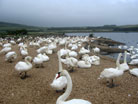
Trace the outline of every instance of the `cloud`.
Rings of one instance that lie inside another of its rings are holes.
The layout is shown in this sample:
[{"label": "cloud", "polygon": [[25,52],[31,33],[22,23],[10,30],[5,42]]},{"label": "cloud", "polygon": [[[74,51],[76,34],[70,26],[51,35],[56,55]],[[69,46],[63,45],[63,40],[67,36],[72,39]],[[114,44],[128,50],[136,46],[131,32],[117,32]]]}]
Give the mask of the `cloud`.
[{"label": "cloud", "polygon": [[0,0],[0,21],[4,21],[20,23],[31,25],[48,26],[91,26],[95,25],[114,24],[136,24],[138,20],[138,13],[137,15],[138,7],[138,1],[136,0],[38,0]]}]

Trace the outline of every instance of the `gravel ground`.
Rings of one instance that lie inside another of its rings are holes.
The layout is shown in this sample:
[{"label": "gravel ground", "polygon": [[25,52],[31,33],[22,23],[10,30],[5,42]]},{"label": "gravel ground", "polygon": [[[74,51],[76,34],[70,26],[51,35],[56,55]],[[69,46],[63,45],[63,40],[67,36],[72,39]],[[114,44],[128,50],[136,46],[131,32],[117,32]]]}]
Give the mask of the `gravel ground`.
[{"label": "gravel ground", "polygon": [[[53,80],[55,76],[55,75],[58,71],[58,64],[57,55],[55,52],[53,55],[49,55],[50,59],[50,61],[44,63],[44,68],[37,68],[33,67],[33,69],[28,72],[29,77],[25,79],[24,80],[20,79],[18,72],[15,71],[14,67],[17,62],[21,60],[23,60],[19,54],[19,51],[17,45],[13,46],[12,45],[13,50],[17,52],[18,56],[16,60],[12,63],[5,62],[4,57],[5,59],[4,54],[0,54],[0,104],[55,104],[57,98],[63,93],[57,93],[51,88],[50,84]],[[138,78],[133,76],[128,73],[130,72],[125,72],[123,76],[120,77],[115,79],[115,83],[119,85],[118,86],[113,88],[110,88],[106,87],[106,81],[104,80],[100,80],[96,79],[99,77],[101,71],[105,68],[111,67],[115,67],[115,61],[111,59],[101,56],[101,63],[98,67],[93,65],[90,69],[83,69],[75,68],[75,72],[71,73],[70,73],[73,83],[73,89],[70,96],[69,96],[68,100],[71,99],[75,98],[88,100],[94,104],[138,104]],[[36,48],[28,48],[29,49],[29,53],[33,58],[36,54]],[[66,67],[64,64],[64,69],[66,69]]]}]

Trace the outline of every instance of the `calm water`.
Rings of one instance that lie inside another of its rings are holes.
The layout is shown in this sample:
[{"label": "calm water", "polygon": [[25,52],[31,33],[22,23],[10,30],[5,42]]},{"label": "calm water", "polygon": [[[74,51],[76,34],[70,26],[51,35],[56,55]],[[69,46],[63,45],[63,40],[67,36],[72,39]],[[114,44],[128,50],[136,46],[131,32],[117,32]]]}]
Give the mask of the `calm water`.
[{"label": "calm water", "polygon": [[[117,32],[106,32],[108,33],[104,32],[100,32],[98,33],[94,33],[94,36],[98,37],[99,36],[112,39],[113,40],[114,40],[125,43],[128,47],[131,46],[138,47],[137,43],[138,45],[138,32],[131,32],[127,33]],[[73,36],[87,36],[91,33],[66,33],[66,35]],[[117,55],[119,54],[110,54],[110,57],[117,58]]]},{"label": "calm water", "polygon": [[[108,38],[121,42],[125,43],[127,46],[131,46],[132,45],[136,47],[137,47],[138,41],[138,32],[134,32],[124,33],[120,32],[122,33],[116,32],[106,32],[108,33],[102,32],[98,32],[100,33],[94,33],[94,36],[98,36],[96,37],[100,36]],[[91,33],[66,33],[66,35],[73,36],[87,36]]]}]

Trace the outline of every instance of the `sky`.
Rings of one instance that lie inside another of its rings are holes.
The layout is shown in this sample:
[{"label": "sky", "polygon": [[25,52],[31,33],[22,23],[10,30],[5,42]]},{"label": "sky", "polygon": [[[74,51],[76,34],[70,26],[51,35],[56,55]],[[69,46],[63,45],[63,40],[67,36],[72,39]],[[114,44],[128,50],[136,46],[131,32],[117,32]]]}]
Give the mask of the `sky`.
[{"label": "sky", "polygon": [[35,26],[54,27],[63,27],[82,26],[92,26],[113,25],[121,25],[138,24],[138,0],[0,0],[0,21],[23,24]]}]

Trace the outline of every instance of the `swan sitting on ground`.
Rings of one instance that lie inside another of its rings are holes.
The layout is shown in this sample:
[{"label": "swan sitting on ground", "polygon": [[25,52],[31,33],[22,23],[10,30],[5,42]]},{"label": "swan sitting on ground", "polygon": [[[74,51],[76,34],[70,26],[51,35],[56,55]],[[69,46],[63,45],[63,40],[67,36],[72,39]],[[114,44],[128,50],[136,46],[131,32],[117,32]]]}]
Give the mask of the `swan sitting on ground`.
[{"label": "swan sitting on ground", "polygon": [[41,53],[37,55],[37,56],[41,57],[43,61],[48,61],[49,59],[49,58],[45,53],[41,54]]},{"label": "swan sitting on ground", "polygon": [[[52,83],[51,82],[51,87],[57,90],[56,91],[56,92],[63,91],[64,91],[65,88],[67,84],[67,80],[65,76],[62,76],[57,79],[55,78],[59,75],[57,73],[56,75]],[[60,53],[58,51],[58,55],[59,67],[59,71],[62,71],[63,70],[61,61],[60,57]]]},{"label": "swan sitting on ground", "polygon": [[5,56],[5,60],[9,62],[13,62],[13,60],[17,58],[17,56],[16,52],[12,51],[13,52],[8,52]]},{"label": "swan sitting on ground", "polygon": [[[20,74],[20,78],[23,79],[27,77],[27,73],[31,68],[32,70],[32,64],[30,62],[32,61],[32,57],[31,56],[27,56],[26,58],[25,56],[25,62],[21,61],[18,62],[15,66],[15,70],[19,72]],[[24,72],[24,76],[23,74]]]},{"label": "swan sitting on ground", "polygon": [[74,67],[77,67],[78,60],[77,59],[73,57],[69,57],[69,53],[68,52],[65,59],[61,59],[61,63],[62,62],[67,65],[68,68],[70,72],[73,72],[74,71]]},{"label": "swan sitting on ground", "polygon": [[72,80],[69,74],[66,70],[61,70],[63,71],[58,72],[58,74],[57,78],[60,78],[60,76],[65,76],[67,79],[67,88],[64,94],[59,97],[58,98],[56,102],[56,104],[92,104],[92,103],[86,100],[80,99],[74,99],[67,101],[65,101],[69,96],[71,94],[72,88]]},{"label": "swan sitting on ground", "polygon": [[129,67],[127,63],[127,51],[125,51],[124,56],[124,63],[120,64],[120,69],[124,71],[129,70]]},{"label": "swan sitting on ground", "polygon": [[77,57],[78,56],[77,52],[73,51],[70,51],[69,54],[70,57]]},{"label": "swan sitting on ground", "polygon": [[2,53],[6,54],[7,52],[11,51],[11,47],[7,47],[3,48],[0,52],[0,55]]},{"label": "swan sitting on ground", "polygon": [[77,64],[79,68],[90,68],[91,66],[91,62],[90,64],[89,60],[85,59],[85,61],[81,60],[80,62],[79,60]]},{"label": "swan sitting on ground", "polygon": [[[108,84],[110,85],[107,85],[108,87],[113,88],[115,86],[113,82],[113,78],[118,77],[123,75],[124,71],[122,70],[120,70],[120,63],[119,62],[122,55],[121,52],[118,56],[116,64],[117,64],[117,68],[105,68],[101,73],[99,79],[104,78],[106,78],[108,80],[111,79],[111,83]],[[109,81],[107,81],[107,82],[108,82]]]},{"label": "swan sitting on ground", "polygon": [[138,65],[138,59],[132,59],[130,63],[128,64],[133,65]]},{"label": "swan sitting on ground", "polygon": [[86,54],[90,53],[90,50],[88,46],[88,50],[83,47],[82,47],[79,52],[79,54]]},{"label": "swan sitting on ground", "polygon": [[138,77],[138,68],[134,68],[130,70],[129,69],[130,74],[131,74]]},{"label": "swan sitting on ground", "polygon": [[9,43],[7,43],[3,45],[3,48],[7,47],[11,47],[11,44]]},{"label": "swan sitting on ground", "polygon": [[82,60],[88,60],[91,64],[96,65],[100,65],[100,57],[93,55],[95,56],[90,56],[87,54],[86,54],[82,56]]}]

